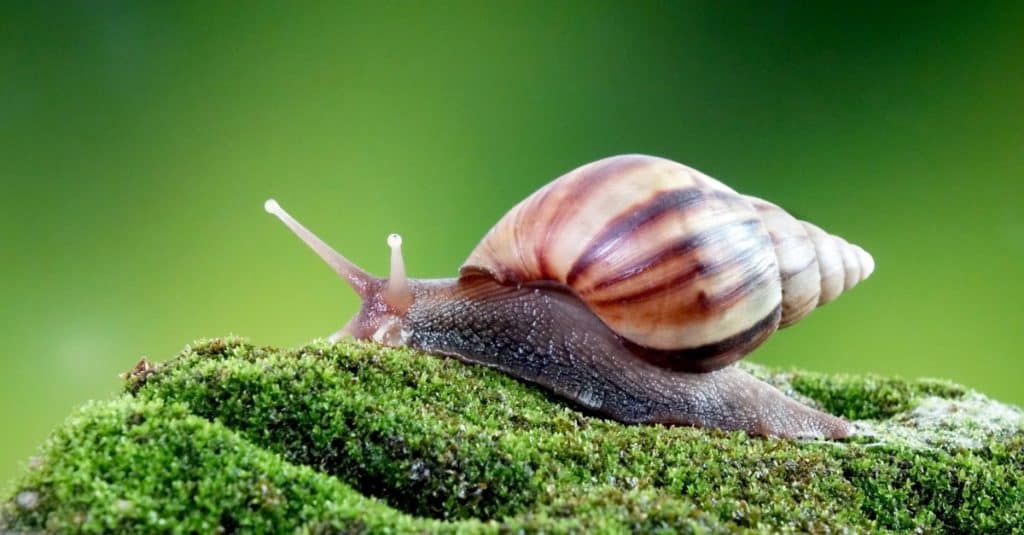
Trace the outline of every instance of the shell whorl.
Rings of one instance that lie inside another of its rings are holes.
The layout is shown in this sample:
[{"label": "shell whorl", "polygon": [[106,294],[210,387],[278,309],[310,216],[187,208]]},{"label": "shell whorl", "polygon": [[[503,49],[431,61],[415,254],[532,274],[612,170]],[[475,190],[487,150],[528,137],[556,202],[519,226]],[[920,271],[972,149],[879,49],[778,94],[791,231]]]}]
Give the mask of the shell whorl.
[{"label": "shell whorl", "polygon": [[[604,323],[628,341],[652,350],[663,362],[697,362],[696,369],[713,369],[725,366],[752,351],[778,328],[780,321],[793,320],[794,297],[781,273],[793,272],[798,253],[777,254],[776,219],[783,220],[772,205],[739,194],[713,178],[681,164],[661,158],[639,155],[609,157],[577,168],[551,182],[512,208],[485,236],[460,269],[463,276],[484,272],[502,284],[556,284],[570,288]],[[844,267],[845,256],[858,257],[812,225],[805,226],[804,244],[825,255],[816,261],[822,283],[815,305],[829,301],[846,286],[847,272],[833,267],[837,257]],[[802,291],[812,283],[814,270],[806,268],[795,275]],[[804,225],[777,209],[798,226]]]},{"label": "shell whorl", "polygon": [[770,233],[778,260],[782,285],[782,316],[780,328],[789,326],[797,322],[813,310],[830,302],[868,277],[874,270],[874,259],[861,247],[849,243],[840,237],[829,234],[812,224],[795,218],[776,205],[754,197],[746,196],[747,200],[757,209]]}]

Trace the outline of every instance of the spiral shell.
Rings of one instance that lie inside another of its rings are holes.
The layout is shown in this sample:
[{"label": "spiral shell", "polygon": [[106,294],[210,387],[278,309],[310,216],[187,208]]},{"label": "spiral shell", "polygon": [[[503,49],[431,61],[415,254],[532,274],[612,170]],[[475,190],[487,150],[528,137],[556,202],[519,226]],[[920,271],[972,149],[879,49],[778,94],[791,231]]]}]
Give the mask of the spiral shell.
[{"label": "spiral shell", "polygon": [[826,304],[868,277],[874,270],[873,258],[860,247],[850,244],[838,236],[830,235],[813,224],[797,220],[778,206],[754,197],[744,196],[760,214],[771,236],[779,264],[780,276],[783,286],[781,328],[794,324],[817,307]]},{"label": "spiral shell", "polygon": [[641,155],[609,157],[583,166],[554,180],[515,206],[488,232],[460,269],[463,276],[482,272],[505,284],[560,284],[571,289],[610,328],[630,342],[662,354],[670,365],[711,370],[729,364],[753,350],[781,325],[789,325],[866,277],[874,267],[865,251],[794,218],[773,204],[740,194],[711,177],[671,160]]}]

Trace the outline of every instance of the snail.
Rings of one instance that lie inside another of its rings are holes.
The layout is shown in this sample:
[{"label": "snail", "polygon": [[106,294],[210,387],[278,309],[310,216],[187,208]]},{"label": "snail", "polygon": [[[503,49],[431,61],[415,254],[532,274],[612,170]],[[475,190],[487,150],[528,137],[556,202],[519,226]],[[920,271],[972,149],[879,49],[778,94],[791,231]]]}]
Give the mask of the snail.
[{"label": "snail", "polygon": [[428,280],[407,279],[398,234],[389,235],[390,275],[386,280],[368,274],[324,243],[271,199],[264,204],[356,290],[363,303],[359,311],[330,341],[346,336],[416,349],[498,369],[527,382],[537,384],[595,413],[626,423],[663,423],[746,431],[749,435],[843,438],[852,432],[848,422],[795,401],[732,363],[754,350],[779,328],[788,327],[867,277],[875,269],[871,256],[862,249],[792,216],[772,203],[740,194],[715,179],[680,163],[653,156],[621,155],[586,164],[550,182],[507,212],[469,255],[456,278]]}]

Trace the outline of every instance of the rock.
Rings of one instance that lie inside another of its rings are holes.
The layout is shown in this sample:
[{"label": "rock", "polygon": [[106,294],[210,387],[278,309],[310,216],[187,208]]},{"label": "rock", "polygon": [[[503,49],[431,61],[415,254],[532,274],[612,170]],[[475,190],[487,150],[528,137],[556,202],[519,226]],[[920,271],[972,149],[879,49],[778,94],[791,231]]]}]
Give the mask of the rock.
[{"label": "rock", "polygon": [[533,387],[485,368],[423,354],[354,342],[331,346],[319,342],[293,351],[255,347],[235,338],[198,342],[165,364],[146,363],[145,373],[127,373],[125,392],[111,401],[89,403],[69,418],[44,445],[41,460],[23,474],[0,508],[0,531],[246,531],[366,532],[631,531],[954,531],[1012,531],[1024,527],[1024,418],[1021,411],[949,382],[777,371],[753,365],[744,366],[791,395],[855,421],[856,436],[844,441],[788,441],[684,427],[629,426],[587,415]]},{"label": "rock", "polygon": [[26,490],[19,493],[15,496],[14,501],[18,508],[26,510],[31,510],[35,508],[38,503],[38,493],[30,490]]}]

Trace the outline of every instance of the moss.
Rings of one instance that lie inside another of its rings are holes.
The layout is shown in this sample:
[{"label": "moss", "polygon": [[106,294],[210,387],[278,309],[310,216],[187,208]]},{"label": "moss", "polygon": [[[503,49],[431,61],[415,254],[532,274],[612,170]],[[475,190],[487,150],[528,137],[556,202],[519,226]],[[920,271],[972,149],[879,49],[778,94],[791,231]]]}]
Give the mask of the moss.
[{"label": "moss", "polygon": [[651,532],[818,531],[848,529],[863,531],[1009,531],[1024,525],[1024,431],[1020,412],[951,383],[753,370],[785,390],[857,421],[858,435],[846,442],[772,440],[687,427],[627,426],[580,413],[539,390],[488,369],[408,351],[350,342],[333,347],[320,342],[292,351],[255,347],[234,338],[199,342],[164,364],[141,363],[126,376],[125,393],[111,401],[86,405],[56,431],[0,509],[0,529],[64,531],[235,531],[378,532],[458,531]]},{"label": "moss", "polygon": [[867,419],[885,419],[907,410],[921,398],[932,396],[950,399],[958,399],[966,393],[963,387],[949,382],[937,380],[922,380],[912,381],[868,375],[864,376],[847,376],[843,375],[827,376],[823,374],[794,372],[790,374],[789,380],[796,391],[819,401],[825,410],[852,420]]}]

